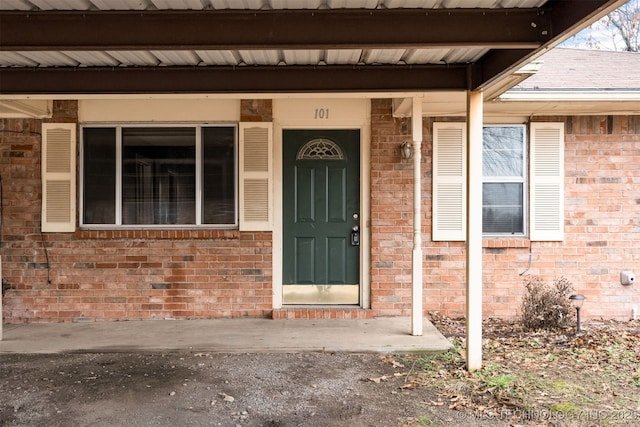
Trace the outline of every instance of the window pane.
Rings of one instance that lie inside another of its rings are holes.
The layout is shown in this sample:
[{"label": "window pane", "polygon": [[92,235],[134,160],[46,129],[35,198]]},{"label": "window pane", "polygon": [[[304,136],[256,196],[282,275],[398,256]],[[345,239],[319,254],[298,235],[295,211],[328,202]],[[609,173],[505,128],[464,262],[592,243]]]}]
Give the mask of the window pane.
[{"label": "window pane", "polygon": [[195,224],[195,128],[172,127],[154,127],[152,128],[130,128],[122,130],[122,223],[128,225],[163,224]]},{"label": "window pane", "polygon": [[203,129],[202,147],[203,157],[203,182],[202,223],[207,224],[236,224],[236,209],[235,196],[236,192],[235,153],[235,128],[229,127],[211,127]]},{"label": "window pane", "polygon": [[483,233],[508,234],[524,233],[523,185],[519,183],[483,183]]},{"label": "window pane", "polygon": [[505,126],[483,127],[483,176],[522,177],[524,171],[523,158],[524,140],[523,127]]},{"label": "window pane", "polygon": [[116,130],[112,128],[85,128],[83,134],[83,224],[115,224],[116,176]]}]

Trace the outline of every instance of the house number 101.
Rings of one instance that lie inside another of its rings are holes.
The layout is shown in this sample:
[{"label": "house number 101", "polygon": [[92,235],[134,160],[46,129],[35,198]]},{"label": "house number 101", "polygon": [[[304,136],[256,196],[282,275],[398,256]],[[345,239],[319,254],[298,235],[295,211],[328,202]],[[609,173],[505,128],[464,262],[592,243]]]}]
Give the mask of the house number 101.
[{"label": "house number 101", "polygon": [[315,111],[314,115],[314,119],[329,119],[329,109],[327,108],[316,108]]}]

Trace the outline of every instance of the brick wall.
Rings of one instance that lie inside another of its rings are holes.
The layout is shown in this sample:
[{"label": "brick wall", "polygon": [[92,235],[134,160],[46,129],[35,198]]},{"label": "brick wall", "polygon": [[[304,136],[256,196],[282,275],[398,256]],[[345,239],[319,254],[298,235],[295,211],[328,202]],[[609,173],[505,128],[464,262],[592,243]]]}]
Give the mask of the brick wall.
[{"label": "brick wall", "polygon": [[[40,233],[41,201],[40,165],[41,147],[41,120],[5,119],[0,122],[0,175],[2,179],[2,206],[1,249],[4,285],[4,316],[6,322],[46,322],[159,318],[266,317],[271,314],[272,301],[271,278],[272,255],[271,233],[230,230],[165,230],[77,231],[73,233]],[[53,122],[77,122],[77,103],[73,101],[55,102]]]},{"label": "brick wall", "polygon": [[[531,242],[525,238],[492,239],[483,241],[484,294],[483,307],[485,316],[512,318],[518,317],[525,279],[532,274],[550,281],[563,276],[572,282],[576,291],[587,296],[582,313],[585,317],[629,319],[633,305],[640,306],[640,292],[636,286],[622,286],[619,279],[620,271],[631,270],[640,275],[640,166],[640,116],[590,116],[586,117],[539,117],[538,121],[565,121],[565,242]],[[411,292],[412,214],[412,162],[400,159],[399,146],[403,141],[411,140],[410,120],[391,117],[391,103],[386,100],[374,100],[372,104],[372,282],[372,306],[379,315],[409,315]],[[432,119],[425,118],[423,129],[422,189],[424,273],[424,309],[452,316],[463,316],[465,308],[465,248],[462,242],[431,242],[431,221]]]},{"label": "brick wall", "polygon": [[[231,230],[138,230],[100,231],[78,230],[74,233],[40,233],[41,187],[40,178],[41,120],[5,119],[0,122],[0,176],[2,180],[2,224],[0,237],[4,284],[4,317],[7,322],[71,321],[163,318],[270,317],[272,302],[272,233]],[[631,270],[640,275],[640,246],[637,242],[640,230],[640,116],[597,116],[589,117],[539,117],[539,121],[565,121],[565,183],[565,242],[532,242],[524,238],[484,240],[484,312],[486,316],[517,317],[526,275],[538,275],[548,280],[565,275],[587,299],[583,311],[584,317],[630,318],[632,305],[640,305],[638,285],[623,287],[619,281],[620,270]],[[411,140],[411,119],[393,118],[390,100],[372,100],[371,137],[371,263],[372,313],[379,316],[409,315],[411,307],[411,270],[413,215],[413,161],[400,159],[399,144]],[[424,278],[424,310],[457,316],[465,314],[465,257],[464,242],[431,242],[431,220],[432,118],[423,120],[422,174]],[[242,121],[271,118],[271,102],[242,101]],[[77,122],[77,103],[73,101],[54,102],[54,122]]]},{"label": "brick wall", "polygon": [[273,122],[273,109],[272,105],[273,103],[271,99],[243,99],[241,102],[241,121],[246,122]]},{"label": "brick wall", "polygon": [[413,173],[412,160],[401,160],[399,147],[405,141],[411,141],[411,119],[392,117],[390,100],[372,100],[371,111],[371,213],[371,308],[380,315],[409,315],[411,306],[411,294],[413,223]]}]

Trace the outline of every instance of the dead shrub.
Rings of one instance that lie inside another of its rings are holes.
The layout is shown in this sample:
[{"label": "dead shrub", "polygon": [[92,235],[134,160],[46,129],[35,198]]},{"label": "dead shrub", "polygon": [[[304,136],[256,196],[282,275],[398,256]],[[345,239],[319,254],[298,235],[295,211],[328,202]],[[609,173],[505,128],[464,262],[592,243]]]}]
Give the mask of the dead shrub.
[{"label": "dead shrub", "polygon": [[521,312],[521,324],[525,330],[535,330],[542,329],[546,330],[566,328],[572,323],[574,309],[569,298],[573,291],[573,285],[569,280],[563,277],[556,279],[550,284],[541,278],[536,276],[532,276],[524,279],[526,291],[522,301]]}]

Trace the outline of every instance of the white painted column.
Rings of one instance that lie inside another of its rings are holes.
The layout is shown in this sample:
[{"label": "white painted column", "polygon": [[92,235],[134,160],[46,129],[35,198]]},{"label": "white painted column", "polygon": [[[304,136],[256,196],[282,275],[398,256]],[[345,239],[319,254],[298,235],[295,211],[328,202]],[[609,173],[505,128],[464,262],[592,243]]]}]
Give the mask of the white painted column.
[{"label": "white painted column", "polygon": [[413,146],[414,186],[414,219],[412,265],[412,335],[420,337],[423,333],[423,278],[422,269],[423,265],[422,258],[421,219],[422,212],[421,205],[422,201],[421,194],[421,145],[423,136],[422,133],[422,100],[418,98],[413,98],[412,107],[412,132]]},{"label": "white painted column", "polygon": [[466,259],[466,360],[468,371],[474,371],[482,368],[482,289],[483,285],[482,256],[482,137],[483,129],[483,91],[469,91],[467,95],[467,204]]}]

